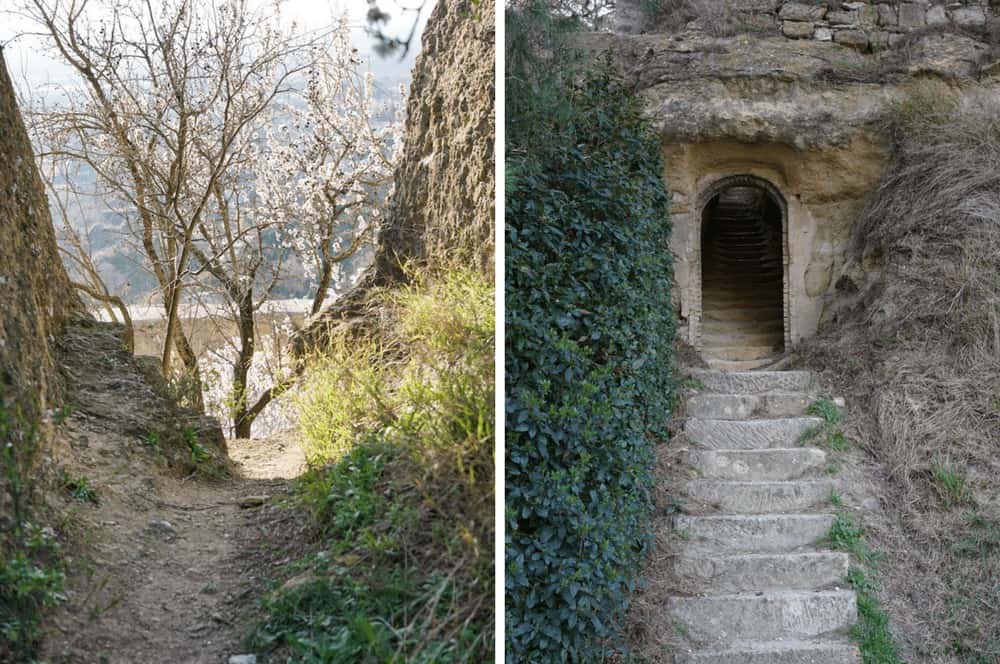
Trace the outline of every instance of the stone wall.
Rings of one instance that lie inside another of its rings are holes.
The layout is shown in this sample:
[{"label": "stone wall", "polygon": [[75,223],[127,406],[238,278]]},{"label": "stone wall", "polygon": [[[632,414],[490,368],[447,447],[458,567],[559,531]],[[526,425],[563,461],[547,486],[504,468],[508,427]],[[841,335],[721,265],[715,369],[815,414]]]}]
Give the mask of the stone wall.
[{"label": "stone wall", "polygon": [[658,17],[650,8],[649,0],[620,0],[611,23],[613,31],[625,34],[663,32],[662,23],[672,24],[675,30],[688,19],[693,19],[687,24],[713,33],[733,34],[741,32],[760,35],[780,35],[789,39],[833,42],[865,52],[885,50],[902,42],[908,33],[933,28],[947,28],[983,31],[993,25],[1000,25],[1000,0],[964,0],[947,2],[940,0],[842,2],[838,0],[787,1],[779,0],[690,0],[680,3],[673,1],[670,9],[662,9]]},{"label": "stone wall", "polygon": [[26,418],[33,419],[58,400],[61,392],[58,370],[53,352],[54,341],[67,317],[82,307],[62,265],[57,247],[45,191],[35,165],[32,148],[16,103],[15,93],[0,49],[0,389],[6,393],[4,399],[21,409]]},{"label": "stone wall", "polygon": [[790,39],[810,39],[834,42],[864,51],[885,49],[895,45],[903,40],[909,32],[935,26],[949,26],[965,28],[983,28],[994,20],[995,14],[988,0],[965,0],[961,2],[935,2],[923,0],[916,2],[833,2],[819,3],[781,2],[765,13],[780,24],[781,34]]}]

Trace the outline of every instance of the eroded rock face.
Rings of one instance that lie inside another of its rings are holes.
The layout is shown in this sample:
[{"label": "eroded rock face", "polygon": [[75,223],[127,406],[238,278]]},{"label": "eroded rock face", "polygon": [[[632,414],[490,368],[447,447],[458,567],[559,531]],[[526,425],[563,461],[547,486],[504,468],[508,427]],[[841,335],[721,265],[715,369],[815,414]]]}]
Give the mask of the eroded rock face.
[{"label": "eroded rock face", "polygon": [[494,247],[494,48],[495,0],[484,0],[475,4],[466,0],[438,0],[423,34],[421,52],[415,64],[408,103],[403,158],[396,171],[390,226],[381,240],[389,248],[414,247],[416,255],[434,260],[444,257],[472,266],[492,278]]},{"label": "eroded rock face", "polygon": [[15,100],[15,93],[0,49],[0,387],[0,394],[6,392],[6,400],[21,408],[27,419],[34,419],[58,400],[61,391],[56,362],[53,355],[53,344],[64,322],[71,313],[82,311],[82,306],[70,284],[58,252],[46,195],[35,165],[32,148]]},{"label": "eroded rock face", "polygon": [[[890,152],[888,125],[897,104],[910,96],[913,87],[931,78],[947,92],[979,87],[1000,91],[990,46],[972,35],[938,31],[911,35],[905,49],[871,54],[838,40],[790,39],[780,35],[741,34],[716,38],[700,30],[690,29],[674,34],[591,34],[584,43],[593,53],[610,50],[646,100],[649,119],[663,138],[665,177],[672,194],[673,247],[678,286],[676,303],[686,339],[701,351],[706,318],[719,328],[719,315],[703,316],[703,264],[704,234],[711,197],[727,182],[759,183],[783,210],[782,303],[785,347],[815,334],[827,303],[834,297],[834,285],[843,269],[854,223],[887,164]],[[823,29],[838,26],[851,27],[866,10],[861,3],[844,3],[835,11],[813,4],[776,3],[777,16],[817,26],[822,13]],[[886,3],[873,21],[901,21],[899,3]],[[737,332],[748,335],[755,331],[750,324]],[[734,353],[730,360],[751,359]]]}]

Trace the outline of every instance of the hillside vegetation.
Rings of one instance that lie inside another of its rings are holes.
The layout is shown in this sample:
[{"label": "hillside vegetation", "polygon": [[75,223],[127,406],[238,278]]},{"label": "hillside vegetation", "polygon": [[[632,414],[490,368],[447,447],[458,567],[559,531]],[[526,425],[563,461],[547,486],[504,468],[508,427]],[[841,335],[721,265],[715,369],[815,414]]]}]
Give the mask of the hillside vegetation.
[{"label": "hillside vegetation", "polygon": [[909,96],[895,106],[891,126],[894,156],[885,176],[868,203],[853,239],[853,263],[838,283],[839,304],[821,326],[822,334],[805,348],[804,362],[823,371],[859,410],[857,437],[885,475],[888,494],[881,500],[887,517],[870,523],[876,545],[885,552],[883,599],[908,653],[904,660],[983,664],[1000,660],[1000,459],[996,454],[1000,425],[1000,201],[1000,104],[994,94],[974,89],[959,97],[942,84],[915,83]]}]

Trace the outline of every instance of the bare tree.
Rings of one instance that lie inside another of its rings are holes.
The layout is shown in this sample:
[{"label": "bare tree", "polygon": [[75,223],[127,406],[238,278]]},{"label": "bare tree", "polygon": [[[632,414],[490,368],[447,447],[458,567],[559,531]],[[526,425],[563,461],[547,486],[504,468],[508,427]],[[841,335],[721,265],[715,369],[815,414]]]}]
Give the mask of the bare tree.
[{"label": "bare tree", "polygon": [[259,127],[257,123],[274,98],[291,89],[291,78],[309,65],[304,58],[295,59],[295,53],[306,53],[304,46],[276,28],[265,15],[252,13],[246,0],[232,0],[215,6],[190,0],[127,3],[105,0],[25,0],[24,13],[42,27],[51,46],[82,77],[84,95],[59,112],[50,112],[44,119],[53,156],[81,160],[94,169],[102,183],[135,210],[133,233],[138,237],[158,283],[167,319],[161,361],[163,371],[169,375],[174,348],[194,386],[191,395],[194,406],[203,407],[197,358],[178,319],[179,305],[190,273],[194,237],[228,170],[241,158]]},{"label": "bare tree", "polygon": [[[67,95],[69,101],[54,107],[35,106],[28,112],[41,137],[40,158],[82,162],[94,170],[105,193],[124,204],[128,229],[156,280],[166,317],[161,363],[165,375],[179,375],[172,361],[175,351],[194,406],[204,408],[201,368],[180,316],[184,297],[205,303],[204,313],[230,319],[237,331],[219,335],[232,347],[231,400],[234,435],[248,437],[254,418],[284,386],[282,380],[262,392],[247,383],[257,346],[256,317],[291,263],[290,255],[312,275],[312,310],[321,308],[340,265],[370,243],[378,204],[388,188],[401,120],[385,122],[385,109],[376,103],[370,77],[364,78],[344,20],[329,32],[306,39],[281,26],[274,14],[252,11],[248,0],[202,3],[195,0],[171,0],[155,5],[147,0],[24,0],[23,13],[35,21],[59,56],[77,70],[84,92]],[[91,292],[110,294],[88,282]]]}]

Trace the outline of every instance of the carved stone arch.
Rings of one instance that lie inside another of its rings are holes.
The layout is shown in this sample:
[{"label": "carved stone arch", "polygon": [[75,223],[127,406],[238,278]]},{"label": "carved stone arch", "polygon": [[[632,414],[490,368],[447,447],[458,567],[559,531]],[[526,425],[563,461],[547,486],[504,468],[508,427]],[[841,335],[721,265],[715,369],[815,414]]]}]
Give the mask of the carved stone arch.
[{"label": "carved stone arch", "polygon": [[702,234],[706,208],[713,199],[725,190],[735,187],[752,187],[763,191],[777,206],[781,214],[782,292],[781,296],[782,312],[782,325],[784,348],[790,349],[792,338],[789,290],[789,217],[787,200],[777,185],[762,177],[749,174],[735,174],[715,178],[701,188],[696,197],[692,217],[694,223],[693,234],[694,243],[691,269],[689,298],[693,305],[691,309],[693,314],[690,323],[689,334],[692,345],[699,351],[703,351],[702,334]]}]

